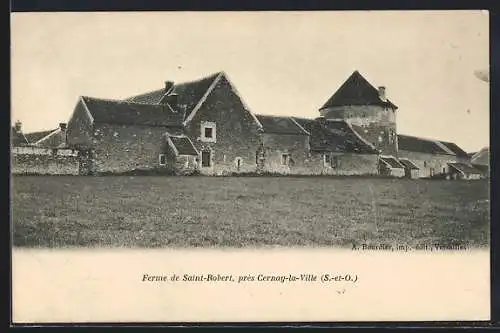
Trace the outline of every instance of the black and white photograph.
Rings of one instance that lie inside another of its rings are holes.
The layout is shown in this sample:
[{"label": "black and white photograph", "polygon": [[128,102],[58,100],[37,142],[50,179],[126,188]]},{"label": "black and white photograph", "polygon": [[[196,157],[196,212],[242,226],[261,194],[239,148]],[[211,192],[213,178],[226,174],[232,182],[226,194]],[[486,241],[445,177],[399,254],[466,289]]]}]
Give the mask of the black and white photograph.
[{"label": "black and white photograph", "polygon": [[[432,312],[441,319],[482,319],[489,308],[490,184],[490,100],[488,11],[464,11],[180,12],[134,12],[12,13],[11,18],[11,224],[13,248],[14,289],[25,304],[13,308],[27,313],[22,321],[44,321],[40,300],[30,307],[27,290],[16,288],[16,266],[20,285],[29,283],[20,270],[29,266],[25,260],[37,261],[35,254],[90,253],[97,259],[99,251],[133,251],[144,255],[150,251],[193,251],[207,255],[213,251],[224,253],[290,251],[342,253],[347,266],[351,256],[387,256],[383,269],[397,256],[425,256],[430,262],[453,256],[453,264],[439,285],[419,279],[430,295],[472,262],[480,267],[463,291],[458,283],[448,293],[470,297],[470,301],[446,300],[465,311],[480,309],[468,318]],[[280,262],[297,268],[311,260],[289,258],[266,263],[267,271],[257,272],[258,260],[253,261],[242,255],[238,264],[253,267],[251,272],[240,272],[234,265],[232,274],[209,270],[179,274],[181,283],[223,283],[231,284],[306,281],[346,281],[360,288],[370,277],[350,273],[334,278],[335,273],[306,272],[294,274],[278,270]],[[136,272],[141,286],[165,280],[174,281],[176,272],[160,272]],[[94,273],[142,263],[123,254],[123,266],[94,268]],[[427,259],[419,259],[411,264],[422,276],[431,274],[424,266]],[[315,311],[296,308],[296,320],[306,320]],[[55,265],[34,264],[39,272],[57,273]],[[52,305],[54,320],[67,315],[62,305]],[[178,267],[193,267],[195,256],[183,262],[178,254]],[[378,297],[365,297],[365,306],[376,307]],[[289,304],[298,303],[298,296],[287,301],[285,290],[278,293]],[[347,286],[331,292],[348,298]],[[337,319],[339,309],[325,320]],[[82,302],[94,304],[86,293]],[[396,290],[416,287],[409,283]],[[125,320],[113,311],[113,319]],[[54,304],[71,296],[53,299]],[[184,289],[189,295],[199,289]],[[187,307],[189,297],[179,302]],[[329,260],[322,253],[317,260]],[[47,286],[56,280],[47,277]],[[426,301],[437,304],[445,299]],[[217,309],[227,315],[221,304]]]}]

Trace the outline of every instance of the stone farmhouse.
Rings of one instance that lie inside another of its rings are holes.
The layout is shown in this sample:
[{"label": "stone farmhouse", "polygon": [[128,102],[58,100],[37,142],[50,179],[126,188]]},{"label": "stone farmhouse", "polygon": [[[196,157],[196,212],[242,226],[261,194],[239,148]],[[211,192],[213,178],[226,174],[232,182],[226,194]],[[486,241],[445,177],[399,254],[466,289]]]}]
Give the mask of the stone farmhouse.
[{"label": "stone farmhouse", "polygon": [[198,173],[206,175],[255,174],[328,175],[376,175],[415,178],[479,178],[485,175],[470,163],[470,156],[454,143],[397,134],[397,106],[387,98],[385,87],[371,84],[356,70],[318,111],[318,117],[311,119],[291,116],[276,116],[256,114],[251,111],[226,73],[221,72],[189,82],[175,83],[167,80],[159,89],[120,100],[105,99],[83,96],[79,98],[68,123],[35,138],[34,134],[17,135],[15,139],[25,145],[55,146],[77,152],[78,174],[122,173],[143,170],[169,174],[189,174]]}]

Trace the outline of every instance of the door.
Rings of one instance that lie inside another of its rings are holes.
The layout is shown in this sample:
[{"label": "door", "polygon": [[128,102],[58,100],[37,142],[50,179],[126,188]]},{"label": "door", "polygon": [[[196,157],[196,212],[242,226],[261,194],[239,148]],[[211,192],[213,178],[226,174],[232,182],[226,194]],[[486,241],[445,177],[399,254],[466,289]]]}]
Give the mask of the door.
[{"label": "door", "polygon": [[211,155],[210,151],[202,151],[202,157],[201,155],[202,163],[202,167],[210,167],[211,165]]}]

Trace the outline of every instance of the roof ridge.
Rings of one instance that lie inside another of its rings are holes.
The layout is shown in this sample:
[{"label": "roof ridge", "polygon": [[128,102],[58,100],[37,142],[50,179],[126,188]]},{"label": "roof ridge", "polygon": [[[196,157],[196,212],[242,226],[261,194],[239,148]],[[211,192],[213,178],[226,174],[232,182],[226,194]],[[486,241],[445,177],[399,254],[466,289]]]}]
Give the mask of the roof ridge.
[{"label": "roof ridge", "polygon": [[[151,90],[141,93],[130,96],[123,99],[123,100],[128,101],[126,100],[131,100],[137,97],[149,94],[158,92],[164,90],[164,88],[160,88],[160,89]],[[141,104],[145,104],[147,103],[143,103]]]},{"label": "roof ridge", "polygon": [[414,138],[427,141],[431,141],[432,142],[437,141],[437,139],[430,138],[418,136],[413,135],[401,134],[397,134],[397,136],[403,136],[407,137]]},{"label": "roof ridge", "polygon": [[[174,87],[177,86],[185,84],[197,83],[199,82],[213,77],[214,81],[220,74],[225,75],[225,72],[223,71],[218,71],[220,72],[216,72],[209,75],[206,75],[197,79],[190,80],[188,81],[181,81],[177,83],[174,83]],[[159,90],[161,90],[160,88]],[[157,89],[156,91],[158,91]]]},{"label": "roof ridge", "polygon": [[44,130],[39,130],[31,132],[23,132],[23,136],[25,134],[33,134],[38,133],[49,132],[53,132],[57,130],[58,129],[59,129],[59,127],[54,129]]},{"label": "roof ridge", "polygon": [[[224,71],[220,71],[218,72],[209,74],[199,78],[185,81],[181,81],[177,83],[174,82],[174,83],[170,90],[171,91],[173,90],[175,86],[178,86],[188,84],[196,83],[207,79],[212,77],[213,76],[215,80],[215,78],[222,73],[224,73]],[[154,93],[160,92],[164,90],[164,88],[160,88],[158,89],[150,90],[127,97],[122,100],[129,101],[135,98]],[[134,103],[151,105],[151,103],[138,102],[134,102]]]},{"label": "roof ridge", "polygon": [[118,99],[102,98],[87,96],[80,96],[83,98],[91,99],[99,101],[103,101],[114,102],[121,104],[136,105],[144,105],[156,107],[162,107],[166,105],[167,105],[171,108],[172,107],[168,104],[157,104],[143,103],[135,102],[127,100]]}]

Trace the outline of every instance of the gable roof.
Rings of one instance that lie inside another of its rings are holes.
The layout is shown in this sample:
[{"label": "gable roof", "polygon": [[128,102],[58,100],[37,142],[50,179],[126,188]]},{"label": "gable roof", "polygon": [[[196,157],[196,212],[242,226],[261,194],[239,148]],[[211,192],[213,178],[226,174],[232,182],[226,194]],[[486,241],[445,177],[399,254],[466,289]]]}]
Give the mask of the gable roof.
[{"label": "gable roof", "polygon": [[170,140],[170,144],[174,147],[179,155],[192,155],[197,156],[198,152],[194,146],[192,142],[188,137],[183,135],[179,136],[171,135],[172,134],[167,134],[168,139]]},{"label": "gable roof", "polygon": [[60,128],[56,128],[56,129],[41,131],[39,131],[27,133],[25,135],[26,138],[30,144],[33,144],[37,142],[43,138],[51,134],[59,129]]},{"label": "gable roof", "polygon": [[456,144],[451,142],[439,141],[439,142],[445,146],[453,153],[458,157],[463,158],[467,158],[469,157],[467,153]]},{"label": "gable roof", "polygon": [[378,154],[379,152],[375,147],[365,140],[346,122],[342,120],[310,119],[294,117],[294,120],[310,133],[310,146],[312,151],[321,152],[341,152],[348,153],[371,154]]},{"label": "gable roof", "polygon": [[26,137],[22,132],[18,131],[13,127],[11,127],[11,143],[13,146],[26,145],[29,143],[29,142]]},{"label": "gable roof", "polygon": [[463,173],[466,174],[479,174],[483,173],[479,170],[471,166],[464,163],[448,163],[448,165],[452,167],[458,171]]},{"label": "gable roof", "polygon": [[172,106],[178,109],[179,112],[184,113],[184,120],[188,117],[202,99],[205,94],[218,77],[223,74],[222,72],[218,72],[203,78],[192,81],[174,84],[172,88],[167,91],[163,88],[152,91],[127,98],[125,101],[142,104],[157,105],[159,104],[166,93],[178,95],[178,106]]},{"label": "gable roof", "polygon": [[133,103],[125,101],[117,100],[101,99],[84,96],[81,99],[92,116],[97,123],[103,123],[127,125],[140,125],[170,127],[168,126],[180,127],[182,120],[182,114],[176,112],[167,105],[156,105]]},{"label": "gable roof", "polygon": [[485,147],[473,155],[472,155],[471,159],[471,163],[481,165],[489,165],[490,163],[490,158],[489,147]]},{"label": "gable roof", "polygon": [[377,89],[371,84],[356,70],[351,75],[340,87],[327,101],[319,110],[336,106],[355,105],[377,105],[397,109],[397,106],[387,99],[385,101],[380,98],[378,89]]},{"label": "gable roof", "polygon": [[437,141],[406,135],[398,134],[398,149],[416,152],[431,154],[456,155],[452,151],[445,146],[437,143]]},{"label": "gable roof", "polygon": [[404,168],[404,165],[401,163],[395,158],[391,156],[380,156],[380,159],[386,163],[392,168]]},{"label": "gable roof", "polygon": [[419,169],[414,163],[407,159],[399,159],[399,161],[405,168],[413,170],[419,170]]},{"label": "gable roof", "polygon": [[261,115],[255,115],[263,127],[264,133],[285,134],[309,135],[309,132],[307,131],[298,123],[291,117],[285,116]]}]

